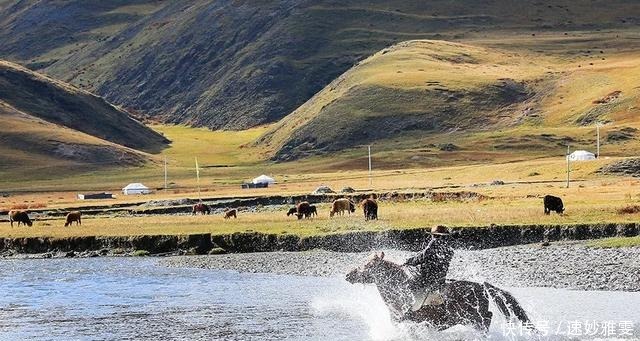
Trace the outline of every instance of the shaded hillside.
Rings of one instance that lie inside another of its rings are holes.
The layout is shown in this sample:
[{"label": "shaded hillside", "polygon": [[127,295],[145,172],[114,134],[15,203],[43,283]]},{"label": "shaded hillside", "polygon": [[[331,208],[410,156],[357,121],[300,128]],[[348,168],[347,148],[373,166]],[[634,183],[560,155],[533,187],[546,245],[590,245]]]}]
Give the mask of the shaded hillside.
[{"label": "shaded hillside", "polygon": [[[58,178],[71,174],[76,169],[101,169],[117,166],[132,166],[141,165],[148,160],[149,156],[143,153],[61,126],[46,121],[19,111],[0,100],[0,117],[2,121],[0,128],[0,151],[3,161],[0,167],[0,172],[11,170],[13,175],[32,176],[36,173]],[[59,169],[66,169],[65,173],[61,173]],[[47,169],[52,169],[54,173],[50,173]]]},{"label": "shaded hillside", "polygon": [[528,34],[532,32],[635,28],[640,11],[635,0],[595,0],[529,1],[501,0],[480,1],[462,0],[410,1],[310,0],[266,1],[257,2],[237,0],[212,1],[102,1],[94,0],[56,1],[32,0],[16,2],[0,2],[0,57],[16,61],[103,96],[110,101],[164,120],[214,128],[240,129],[278,120],[288,114],[360,60],[389,45],[411,39],[478,40],[493,32],[509,30]]},{"label": "shaded hillside", "polygon": [[[640,62],[634,53],[595,58],[583,57],[589,63],[537,54],[527,54],[441,41],[408,41],[380,51],[339,77],[298,109],[275,125],[253,144],[267,149],[275,160],[283,161],[338,151],[357,146],[378,143],[377,150],[394,150],[413,147],[433,156],[435,152],[452,152],[462,148],[484,152],[536,153],[541,155],[560,152],[569,142],[575,147],[592,143],[582,135],[588,132],[581,128],[592,126],[596,122],[609,123],[610,144],[632,142],[636,126],[640,125],[636,115],[640,113],[640,83],[632,76],[640,71]],[[559,136],[548,133],[560,131],[567,135]],[[612,129],[618,124],[621,134]]]},{"label": "shaded hillside", "polygon": [[43,76],[11,63],[0,61],[0,117],[2,121],[0,128],[0,150],[3,160],[1,170],[16,168],[28,173],[37,169],[67,165],[88,166],[91,170],[120,165],[139,165],[147,161],[150,156],[137,150],[153,152],[161,150],[168,142],[165,138],[132,118],[126,113],[111,105],[101,98],[58,81]]},{"label": "shaded hillside", "polygon": [[168,141],[159,134],[148,128],[125,112],[115,107],[99,97],[87,92],[28,70],[15,64],[0,61],[0,101],[18,111],[38,118],[49,123],[66,127],[117,144],[131,148],[153,152],[159,151]]}]

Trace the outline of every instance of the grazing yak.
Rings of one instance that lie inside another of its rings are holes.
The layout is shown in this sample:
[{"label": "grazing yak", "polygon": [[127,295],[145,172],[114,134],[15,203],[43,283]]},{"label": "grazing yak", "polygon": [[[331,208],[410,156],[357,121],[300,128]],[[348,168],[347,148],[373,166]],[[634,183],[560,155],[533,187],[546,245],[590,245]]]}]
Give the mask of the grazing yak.
[{"label": "grazing yak", "polygon": [[32,221],[29,217],[26,211],[15,210],[11,210],[9,213],[9,217],[11,225],[13,228],[13,223],[14,221],[18,222],[18,226],[20,226],[20,223],[24,224],[28,226],[32,226]]},{"label": "grazing yak", "polygon": [[210,207],[206,204],[202,203],[198,203],[194,205],[192,209],[192,214],[195,215],[199,212],[204,215],[205,214],[209,215],[211,210]]},{"label": "grazing yak", "polygon": [[550,195],[545,195],[544,200],[544,213],[548,215],[552,211],[554,211],[558,213],[558,214],[562,214],[565,210],[563,204],[562,199],[558,197]]},{"label": "grazing yak", "polygon": [[296,215],[298,219],[302,219],[302,217],[309,218],[310,218],[312,214],[311,205],[306,201],[302,202],[301,202],[296,205]]},{"label": "grazing yak", "polygon": [[287,211],[287,216],[294,215],[297,213],[297,206],[290,208],[288,212]]},{"label": "grazing yak", "polygon": [[224,219],[228,219],[232,217],[235,218],[237,218],[237,210],[235,209],[229,209],[231,210],[226,210],[224,213]]},{"label": "grazing yak", "polygon": [[77,223],[77,225],[81,225],[81,212],[79,211],[72,211],[74,212],[69,212],[66,216],[66,221],[64,225],[66,227],[72,225],[73,221]]},{"label": "grazing yak", "polygon": [[377,214],[378,209],[378,205],[375,199],[369,198],[368,199],[364,199],[361,203],[364,212],[365,220],[376,220],[378,219]]},{"label": "grazing yak", "polygon": [[[317,207],[314,205],[309,205],[308,208],[308,215],[305,215],[306,217],[315,215],[317,216],[318,215],[317,211]],[[287,216],[296,215],[297,217],[298,213],[298,206],[297,206],[290,208],[287,213]]]},{"label": "grazing yak", "polygon": [[332,204],[332,208],[330,212],[330,217],[332,217],[336,214],[338,214],[343,215],[344,211],[346,211],[350,213],[348,214],[355,212],[355,205],[351,200],[344,198],[343,198],[335,200]]}]

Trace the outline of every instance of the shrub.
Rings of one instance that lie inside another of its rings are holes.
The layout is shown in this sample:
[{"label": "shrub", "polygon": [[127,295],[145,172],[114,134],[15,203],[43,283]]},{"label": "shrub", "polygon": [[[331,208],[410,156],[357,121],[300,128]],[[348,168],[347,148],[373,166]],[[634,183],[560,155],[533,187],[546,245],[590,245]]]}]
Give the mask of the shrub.
[{"label": "shrub", "polygon": [[145,250],[135,250],[132,254],[132,256],[137,257],[143,257],[148,256],[150,255],[149,251]]},{"label": "shrub", "polygon": [[617,209],[616,213],[617,212],[619,214],[633,214],[640,213],[640,206],[638,205],[630,205]]}]

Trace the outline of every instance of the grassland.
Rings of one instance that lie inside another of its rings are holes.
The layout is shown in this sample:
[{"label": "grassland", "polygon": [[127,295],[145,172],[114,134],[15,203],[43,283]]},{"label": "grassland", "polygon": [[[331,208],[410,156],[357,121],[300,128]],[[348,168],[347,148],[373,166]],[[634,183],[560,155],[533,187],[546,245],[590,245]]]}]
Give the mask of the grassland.
[{"label": "grassland", "polygon": [[[0,225],[0,236],[9,237],[36,236],[50,236],[57,237],[102,235],[107,236],[157,234],[176,234],[205,233],[221,234],[253,231],[266,233],[308,235],[335,233],[347,231],[426,227],[442,224],[450,226],[487,226],[491,224],[533,224],[556,225],[587,223],[596,223],[636,222],[640,214],[618,214],[620,208],[640,202],[637,189],[640,185],[640,180],[606,179],[594,179],[575,182],[567,190],[562,182],[516,182],[495,186],[467,186],[461,190],[473,190],[488,196],[485,200],[459,202],[455,201],[439,202],[420,200],[405,202],[382,201],[379,212],[380,220],[375,222],[364,222],[360,211],[351,216],[328,218],[329,204],[319,205],[320,216],[310,220],[299,220],[285,215],[286,207],[275,210],[266,207],[254,213],[240,211],[238,219],[224,220],[221,215],[201,216],[180,215],[92,217],[85,217],[82,227],[64,228],[62,219],[38,221],[32,228],[11,228],[7,222]],[[490,168],[467,167],[433,170],[429,173],[399,174],[373,179],[382,186],[399,187],[412,176],[432,179],[427,184],[441,183],[443,175],[449,182],[465,174],[481,174],[485,171],[484,178],[476,176],[476,180],[490,179]],[[541,196],[549,193],[562,196],[567,210],[565,215],[543,215],[542,210]],[[508,170],[536,170],[544,172],[543,166],[516,164],[506,165]],[[588,166],[575,171],[588,173]],[[296,184],[302,188],[305,184]]]},{"label": "grassland", "polygon": [[609,248],[632,247],[640,247],[640,235],[635,237],[623,237],[609,238],[601,240],[593,241],[588,244],[589,246],[599,248]]}]

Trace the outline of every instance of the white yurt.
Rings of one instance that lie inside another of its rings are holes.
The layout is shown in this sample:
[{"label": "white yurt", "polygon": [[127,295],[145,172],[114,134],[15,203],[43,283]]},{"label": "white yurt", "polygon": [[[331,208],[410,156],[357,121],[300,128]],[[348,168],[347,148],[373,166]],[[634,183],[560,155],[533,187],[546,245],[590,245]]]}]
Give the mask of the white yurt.
[{"label": "white yurt", "polygon": [[263,174],[253,179],[252,182],[254,184],[266,184],[264,183],[271,185],[275,183],[275,179],[266,175]]},{"label": "white yurt", "polygon": [[571,161],[579,161],[594,160],[596,159],[595,154],[592,153],[584,150],[576,150],[567,157]]},{"label": "white yurt", "polygon": [[132,195],[147,194],[151,193],[150,189],[141,183],[130,183],[122,189],[122,193],[125,195]]}]

